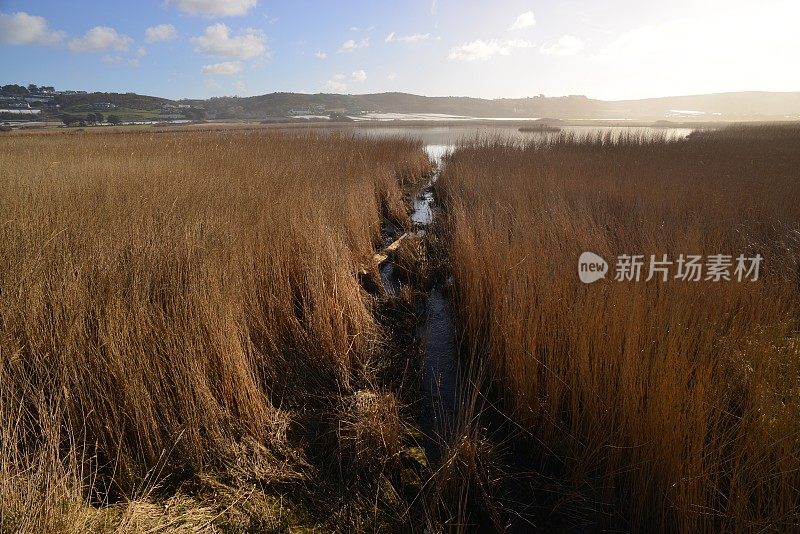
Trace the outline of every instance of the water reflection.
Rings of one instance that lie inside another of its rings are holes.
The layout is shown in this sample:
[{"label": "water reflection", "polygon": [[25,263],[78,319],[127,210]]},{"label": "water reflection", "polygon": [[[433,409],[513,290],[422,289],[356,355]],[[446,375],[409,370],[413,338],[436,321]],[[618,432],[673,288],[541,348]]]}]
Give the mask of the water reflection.
[{"label": "water reflection", "polygon": [[425,149],[430,159],[439,165],[447,152],[453,149],[453,144],[426,144]]}]

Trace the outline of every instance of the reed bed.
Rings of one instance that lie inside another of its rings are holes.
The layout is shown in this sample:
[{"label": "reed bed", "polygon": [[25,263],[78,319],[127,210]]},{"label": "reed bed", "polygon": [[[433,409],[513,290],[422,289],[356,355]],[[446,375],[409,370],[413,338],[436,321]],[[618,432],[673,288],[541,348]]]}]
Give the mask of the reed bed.
[{"label": "reed bed", "polygon": [[[532,519],[537,525],[639,531],[704,532],[729,531],[788,531],[800,528],[800,188],[800,127],[782,126],[699,132],[682,141],[637,135],[598,135],[580,138],[563,133],[524,144],[484,138],[463,144],[450,156],[436,187],[443,212],[440,231],[456,286],[454,298],[463,335],[465,357],[490,376],[485,387],[512,420],[534,476],[517,480],[535,489]],[[756,282],[654,280],[635,282],[614,280],[614,259],[623,254],[678,258],[680,254],[764,256]],[[578,279],[577,258],[586,250],[608,259],[611,271],[606,278],[588,286]]]},{"label": "reed bed", "polygon": [[[352,399],[391,399],[388,417],[397,411],[393,398],[369,393],[386,356],[386,336],[372,312],[376,301],[361,288],[356,273],[370,266],[384,218],[409,224],[403,195],[431,166],[419,142],[402,140],[358,140],[351,136],[292,136],[266,131],[108,133],[104,134],[12,135],[0,141],[0,531],[80,531],[101,529],[208,528],[229,509],[203,506],[168,488],[220,472],[237,488],[306,481],[313,476],[304,450],[288,438],[300,416],[316,407],[333,413]],[[289,515],[252,493],[232,495],[231,502]],[[173,496],[157,505],[150,496],[155,490]],[[347,443],[348,450],[362,451],[363,445]],[[373,412],[384,414],[377,400]]]}]

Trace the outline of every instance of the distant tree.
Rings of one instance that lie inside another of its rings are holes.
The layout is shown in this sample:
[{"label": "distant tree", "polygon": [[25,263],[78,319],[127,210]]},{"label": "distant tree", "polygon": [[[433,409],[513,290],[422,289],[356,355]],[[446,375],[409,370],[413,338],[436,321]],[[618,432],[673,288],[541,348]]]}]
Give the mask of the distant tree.
[{"label": "distant tree", "polygon": [[52,86],[43,86],[39,88],[41,91],[46,92],[52,93],[55,92],[55,88]]},{"label": "distant tree", "polygon": [[105,119],[104,118],[103,114],[99,112],[96,112],[95,114],[95,118],[97,123],[103,123]]},{"label": "distant tree", "polygon": [[111,114],[113,115],[109,115],[107,119],[108,123],[109,123],[113,125],[117,125],[121,123],[122,122],[119,116],[115,115]]},{"label": "distant tree", "polygon": [[94,124],[96,121],[96,115],[93,113],[89,113],[86,115],[85,122],[87,124]]},{"label": "distant tree", "polygon": [[80,121],[81,120],[77,117],[70,115],[64,115],[62,118],[62,122],[67,126],[69,127],[76,123]]},{"label": "distant tree", "polygon": [[9,95],[23,95],[28,94],[28,89],[22,86],[15,84],[9,84],[1,87],[2,93]]},{"label": "distant tree", "polygon": [[28,92],[32,94],[37,94],[39,93],[39,89],[37,85],[35,84],[29,84],[27,87]]}]

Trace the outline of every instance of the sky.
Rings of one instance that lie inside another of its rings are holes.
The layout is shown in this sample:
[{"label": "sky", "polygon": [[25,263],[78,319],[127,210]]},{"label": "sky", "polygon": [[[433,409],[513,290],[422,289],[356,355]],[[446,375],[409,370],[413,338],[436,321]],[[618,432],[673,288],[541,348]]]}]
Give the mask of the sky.
[{"label": "sky", "polygon": [[397,91],[433,96],[509,97],[581,95],[610,100],[747,90],[800,91],[800,3],[796,0],[728,1],[566,0],[518,0],[496,1],[454,0],[353,1],[197,0],[144,0],[122,2],[101,0],[0,0],[0,83],[52,85],[59,89],[140,93],[173,98],[204,98],[229,95],[249,96],[274,92],[339,93],[358,94]]}]

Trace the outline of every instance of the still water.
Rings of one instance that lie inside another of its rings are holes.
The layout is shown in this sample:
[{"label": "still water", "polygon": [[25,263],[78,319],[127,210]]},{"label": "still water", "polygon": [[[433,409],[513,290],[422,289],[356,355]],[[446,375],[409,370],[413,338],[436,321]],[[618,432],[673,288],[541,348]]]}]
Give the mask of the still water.
[{"label": "still water", "polygon": [[[458,145],[461,141],[479,138],[499,138],[520,141],[528,141],[558,134],[543,132],[519,132],[519,126],[488,125],[452,125],[448,126],[381,126],[377,127],[365,126],[360,126],[353,129],[356,134],[376,138],[386,138],[409,137],[421,139],[424,144],[430,146],[449,146]],[[669,140],[682,139],[688,136],[694,129],[688,128],[601,126],[566,126],[561,128],[561,132],[575,135],[579,137],[589,136],[598,133],[608,133],[613,136],[625,134],[641,135],[647,137],[662,137]]]}]

